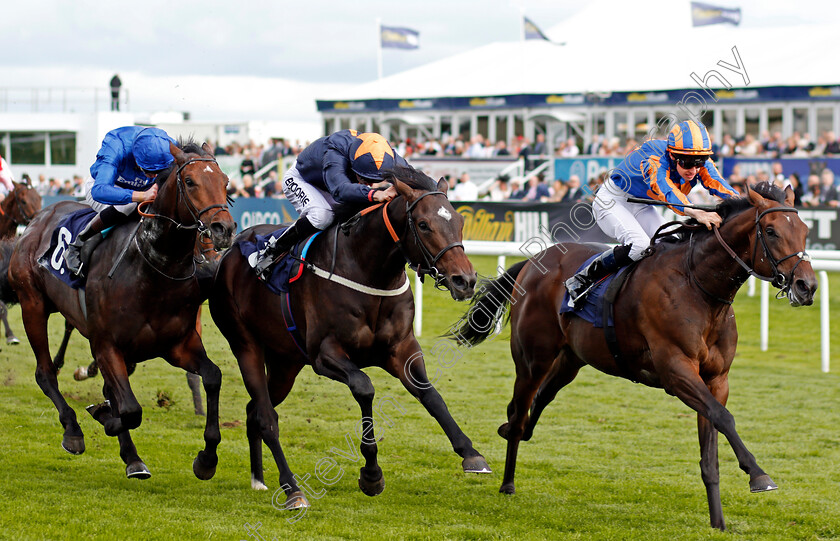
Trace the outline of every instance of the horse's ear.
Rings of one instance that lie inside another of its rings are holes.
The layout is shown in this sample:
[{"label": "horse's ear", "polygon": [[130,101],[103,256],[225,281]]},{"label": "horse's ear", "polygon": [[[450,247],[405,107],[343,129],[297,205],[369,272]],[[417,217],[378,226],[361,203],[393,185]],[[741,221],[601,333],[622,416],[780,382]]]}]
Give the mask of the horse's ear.
[{"label": "horse's ear", "polygon": [[202,150],[204,150],[211,158],[215,158],[212,147],[206,142],[205,141],[202,145]]},{"label": "horse's ear", "polygon": [[766,199],[757,192],[755,190],[751,189],[749,185],[745,184],[748,196],[752,205],[760,209],[763,209],[769,205]]},{"label": "horse's ear", "polygon": [[414,196],[415,190],[405,183],[394,177],[393,182],[395,188],[397,192],[405,198],[408,203],[412,202],[416,197]]},{"label": "horse's ear", "polygon": [[789,184],[785,189],[785,205],[789,207],[793,207],[795,200],[795,194],[791,186]]},{"label": "horse's ear", "polygon": [[181,149],[177,147],[174,143],[170,142],[170,151],[172,155],[175,159],[177,163],[183,163],[187,161],[186,155],[182,151]]},{"label": "horse's ear", "polygon": [[437,185],[437,189],[446,195],[448,193],[449,185],[445,178],[441,177]]}]

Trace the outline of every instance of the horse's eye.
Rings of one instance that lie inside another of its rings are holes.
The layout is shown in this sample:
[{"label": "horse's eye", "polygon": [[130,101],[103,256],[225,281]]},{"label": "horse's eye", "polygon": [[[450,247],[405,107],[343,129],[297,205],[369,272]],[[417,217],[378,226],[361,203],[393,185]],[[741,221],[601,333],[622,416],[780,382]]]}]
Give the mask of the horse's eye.
[{"label": "horse's eye", "polygon": [[423,221],[422,221],[418,223],[418,225],[419,229],[423,231],[430,231],[430,228],[427,222]]},{"label": "horse's eye", "polygon": [[185,183],[188,187],[192,187],[195,186],[195,183],[191,177],[186,177],[185,179]]},{"label": "horse's eye", "polygon": [[765,231],[767,236],[770,237],[774,237],[774,238],[778,236],[774,228],[772,227],[767,227]]}]

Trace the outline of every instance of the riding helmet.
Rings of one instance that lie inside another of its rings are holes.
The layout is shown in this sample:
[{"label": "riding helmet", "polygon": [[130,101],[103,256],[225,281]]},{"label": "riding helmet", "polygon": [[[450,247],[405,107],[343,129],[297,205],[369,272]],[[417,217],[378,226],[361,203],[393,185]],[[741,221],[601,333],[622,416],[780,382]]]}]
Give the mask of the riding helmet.
[{"label": "riding helmet", "polygon": [[170,144],[171,140],[164,130],[157,128],[146,128],[140,132],[133,143],[132,152],[139,167],[144,170],[149,171],[160,171],[167,168],[171,164],[174,159],[170,150]]},{"label": "riding helmet", "polygon": [[394,150],[382,135],[375,133],[358,133],[350,147],[350,158],[352,170],[361,177],[375,181],[382,180],[384,172],[392,170],[396,164]]},{"label": "riding helmet", "polygon": [[693,155],[705,155],[707,156],[712,154],[711,141],[706,128],[703,124],[690,120],[686,120],[675,126],[669,133],[667,141],[667,149],[676,154]]}]

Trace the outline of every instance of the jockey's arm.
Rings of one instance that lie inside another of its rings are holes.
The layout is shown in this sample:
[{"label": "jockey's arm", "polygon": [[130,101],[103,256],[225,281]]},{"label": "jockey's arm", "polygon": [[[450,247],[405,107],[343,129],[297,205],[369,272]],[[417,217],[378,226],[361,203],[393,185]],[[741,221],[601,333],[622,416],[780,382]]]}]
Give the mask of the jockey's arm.
[{"label": "jockey's arm", "polygon": [[349,166],[349,160],[339,151],[331,147],[326,151],[323,162],[323,177],[329,192],[338,203],[368,203],[373,201],[373,190],[365,185],[352,182],[346,173]]},{"label": "jockey's arm", "polygon": [[0,181],[10,192],[14,190],[13,180],[14,179],[8,166],[4,158],[0,157]]},{"label": "jockey's arm", "polygon": [[711,194],[724,199],[738,195],[737,193],[722,176],[717,169],[714,163],[711,159],[707,159],[704,165],[700,168],[698,173],[701,183]]},{"label": "jockey's arm", "polygon": [[645,176],[651,188],[651,192],[656,196],[655,198],[669,204],[669,208],[679,215],[685,215],[687,213],[682,205],[687,205],[691,203],[687,196],[674,184],[669,175],[671,163],[667,154],[660,157],[654,156],[648,159],[648,166],[645,172]]},{"label": "jockey's arm", "polygon": [[125,188],[117,187],[115,184],[118,174],[117,168],[109,163],[103,163],[99,165],[94,178],[94,184],[91,189],[91,197],[96,201],[104,204],[113,205],[124,205],[132,202],[133,191]]}]

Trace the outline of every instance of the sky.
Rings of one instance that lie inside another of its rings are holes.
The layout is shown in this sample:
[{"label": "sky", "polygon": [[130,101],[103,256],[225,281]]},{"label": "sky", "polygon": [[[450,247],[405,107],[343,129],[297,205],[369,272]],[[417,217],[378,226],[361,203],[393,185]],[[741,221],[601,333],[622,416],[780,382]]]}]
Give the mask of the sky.
[{"label": "sky", "polygon": [[[420,32],[420,49],[408,51],[387,48],[383,52],[384,75],[389,75],[494,42],[518,40],[520,10],[545,31],[559,24],[582,7],[580,1],[518,0],[429,0],[255,1],[205,0],[201,2],[98,0],[28,0],[3,3],[0,37],[2,88],[16,88],[5,93],[13,100],[30,88],[99,87],[104,90],[113,74],[118,72],[128,93],[131,112],[188,111],[195,121],[285,120],[291,122],[318,122],[314,98],[333,95],[336,90],[376,79],[376,17],[386,25],[410,27]],[[743,26],[779,26],[796,23],[819,23],[839,12],[834,0],[767,1],[757,0],[728,0],[719,5],[743,8]],[[640,37],[650,35],[651,18],[628,22]],[[500,66],[499,77],[515,76],[508,67]],[[603,36],[620,44],[625,36]],[[655,27],[667,26],[667,21],[655,21]]]}]

